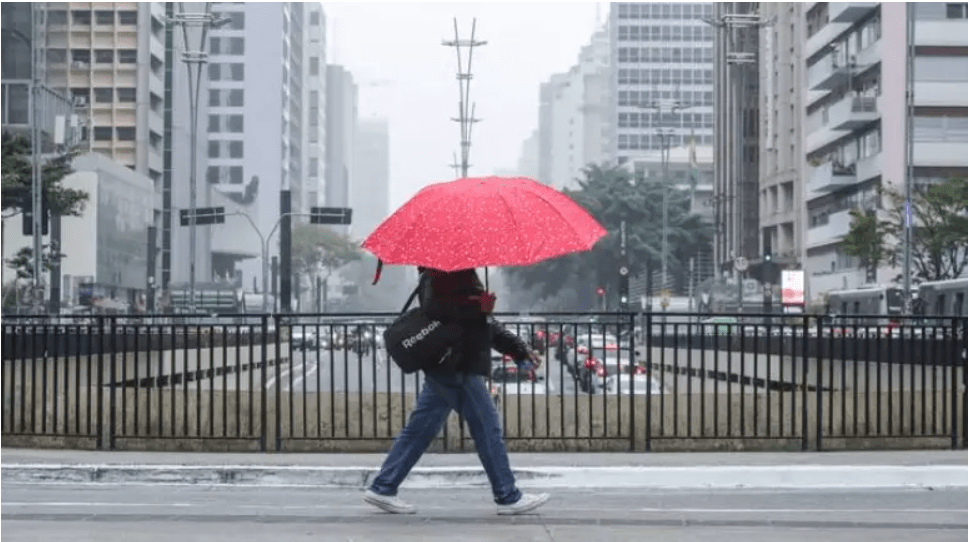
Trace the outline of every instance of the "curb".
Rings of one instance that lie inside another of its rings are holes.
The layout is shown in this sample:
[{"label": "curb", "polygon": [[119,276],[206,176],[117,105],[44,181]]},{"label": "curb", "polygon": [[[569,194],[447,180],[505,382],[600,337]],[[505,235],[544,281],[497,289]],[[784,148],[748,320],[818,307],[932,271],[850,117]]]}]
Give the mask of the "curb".
[{"label": "curb", "polygon": [[[668,489],[786,489],[917,488],[968,488],[968,466],[937,465],[931,466],[817,466],[786,465],[778,466],[628,467],[549,467],[512,469],[521,488],[645,488]],[[278,487],[366,488],[379,469],[368,467],[247,466],[111,465],[82,465],[22,464],[0,467],[0,481],[8,483],[55,484],[133,484],[226,485]],[[447,468],[414,468],[404,484],[403,488],[442,488],[487,487],[489,482],[481,467],[451,467]]]}]

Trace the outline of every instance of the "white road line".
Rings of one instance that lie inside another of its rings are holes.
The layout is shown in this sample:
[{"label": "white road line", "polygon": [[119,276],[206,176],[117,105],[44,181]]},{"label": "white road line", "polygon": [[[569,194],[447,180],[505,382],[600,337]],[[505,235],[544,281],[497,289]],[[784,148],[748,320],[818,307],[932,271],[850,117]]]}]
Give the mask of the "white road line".
[{"label": "white road line", "polygon": [[292,381],[291,386],[287,383],[287,388],[283,391],[292,391],[292,387],[293,388],[302,384],[303,391],[305,389],[304,380],[307,378],[312,376],[318,369],[318,363],[313,362],[309,366],[301,375],[297,377]]}]

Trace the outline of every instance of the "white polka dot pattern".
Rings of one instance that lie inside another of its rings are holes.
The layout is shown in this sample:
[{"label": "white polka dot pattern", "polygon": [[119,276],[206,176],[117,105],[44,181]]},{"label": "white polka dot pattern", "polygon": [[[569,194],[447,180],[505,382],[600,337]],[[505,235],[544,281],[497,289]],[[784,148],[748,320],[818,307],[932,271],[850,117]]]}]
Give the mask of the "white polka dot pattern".
[{"label": "white polka dot pattern", "polygon": [[447,271],[480,267],[528,265],[567,254],[589,250],[607,231],[588,213],[568,196],[548,186],[527,178],[486,177],[482,178],[467,178],[427,186],[382,223],[361,245],[388,264],[425,266]]}]

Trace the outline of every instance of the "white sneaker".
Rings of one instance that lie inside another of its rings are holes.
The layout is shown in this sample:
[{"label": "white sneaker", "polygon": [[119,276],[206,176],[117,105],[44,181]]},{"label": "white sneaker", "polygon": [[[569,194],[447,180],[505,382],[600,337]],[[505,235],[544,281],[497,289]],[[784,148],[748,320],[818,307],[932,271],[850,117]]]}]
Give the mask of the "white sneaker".
[{"label": "white sneaker", "polygon": [[417,511],[414,506],[407,503],[395,496],[384,496],[376,493],[371,490],[367,490],[364,495],[363,501],[389,513],[396,514],[413,514]]},{"label": "white sneaker", "polygon": [[548,493],[536,494],[523,494],[521,498],[515,503],[506,505],[497,505],[497,515],[519,515],[531,512],[543,505],[549,500],[550,496]]}]

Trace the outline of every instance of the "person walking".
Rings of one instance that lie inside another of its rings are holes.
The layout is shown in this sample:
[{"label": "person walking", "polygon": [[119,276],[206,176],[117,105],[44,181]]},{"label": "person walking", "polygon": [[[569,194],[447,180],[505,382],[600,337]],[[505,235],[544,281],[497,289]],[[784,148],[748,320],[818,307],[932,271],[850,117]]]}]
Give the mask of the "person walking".
[{"label": "person walking", "polygon": [[397,514],[414,514],[417,508],[397,497],[398,488],[444,425],[451,410],[456,410],[467,421],[479,457],[489,480],[499,516],[530,513],[548,501],[549,494],[523,494],[516,486],[503,440],[498,414],[486,382],[491,373],[491,348],[512,357],[522,369],[535,370],[540,366],[540,358],[530,351],[521,339],[493,320],[491,316],[496,299],[492,293],[486,292],[474,269],[446,272],[419,267],[418,301],[428,316],[447,324],[458,324],[462,332],[460,343],[453,349],[447,366],[425,371],[425,382],[408,423],[396,438],[379,473],[364,494],[364,501],[384,511]]}]

